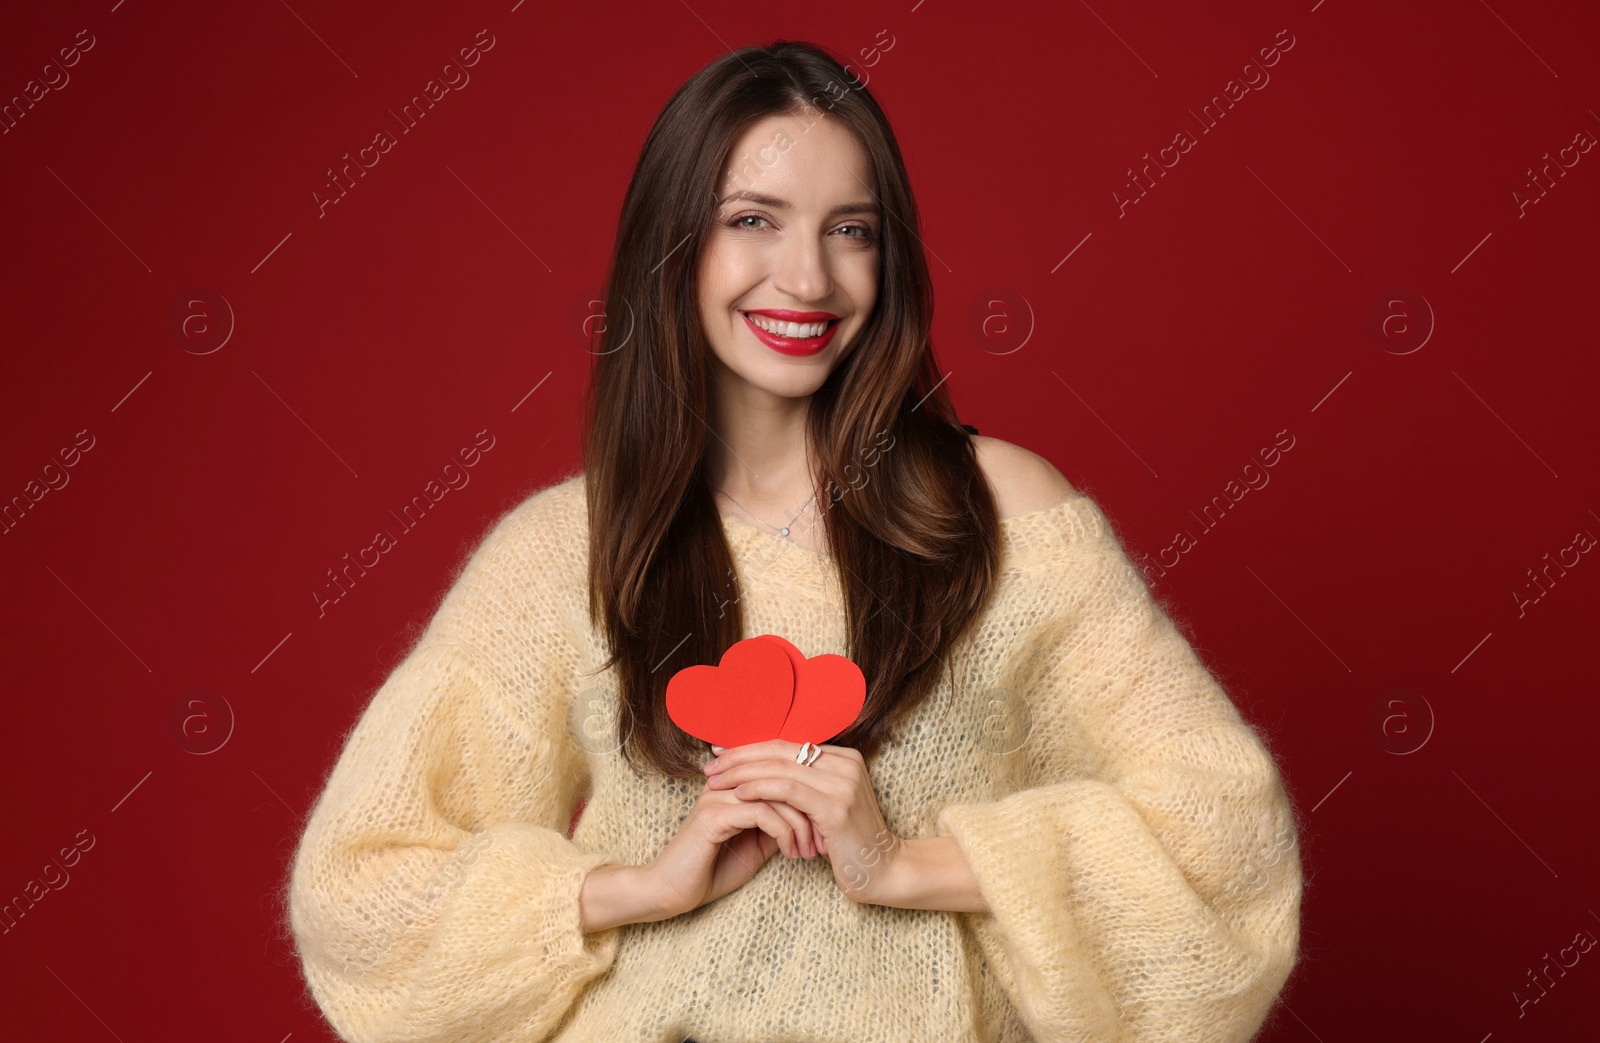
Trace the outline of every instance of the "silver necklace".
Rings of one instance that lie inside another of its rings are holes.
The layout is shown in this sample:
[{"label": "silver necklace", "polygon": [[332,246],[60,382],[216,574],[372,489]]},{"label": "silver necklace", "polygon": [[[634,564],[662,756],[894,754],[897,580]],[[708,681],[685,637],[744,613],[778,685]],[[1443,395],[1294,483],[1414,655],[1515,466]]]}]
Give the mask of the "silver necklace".
[{"label": "silver necklace", "polygon": [[[815,497],[815,489],[812,494],[790,520],[788,524],[778,529],[780,536],[788,537],[794,523],[810,504]],[[718,490],[727,497],[758,522],[769,528],[779,528],[763,521],[736,499],[724,491]]]}]

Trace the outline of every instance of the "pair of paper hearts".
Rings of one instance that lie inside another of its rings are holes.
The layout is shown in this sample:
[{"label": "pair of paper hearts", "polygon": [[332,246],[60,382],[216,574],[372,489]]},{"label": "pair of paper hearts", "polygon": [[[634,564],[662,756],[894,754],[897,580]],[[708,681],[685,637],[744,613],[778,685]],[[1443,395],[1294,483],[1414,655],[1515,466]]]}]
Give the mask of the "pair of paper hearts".
[{"label": "pair of paper hearts", "polygon": [[821,743],[841,733],[855,721],[865,701],[865,679],[858,665],[845,656],[826,654],[809,658],[783,637],[768,634],[737,641],[723,655],[718,666],[696,665],[679,670],[668,682],[665,699],[669,717],[688,734],[717,746],[730,747],[777,738],[795,742]]}]

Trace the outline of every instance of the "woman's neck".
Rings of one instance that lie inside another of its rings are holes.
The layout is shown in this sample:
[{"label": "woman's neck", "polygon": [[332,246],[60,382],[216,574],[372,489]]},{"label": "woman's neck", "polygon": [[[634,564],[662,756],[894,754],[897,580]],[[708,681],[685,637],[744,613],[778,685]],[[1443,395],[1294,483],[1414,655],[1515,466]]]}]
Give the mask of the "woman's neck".
[{"label": "woman's neck", "polygon": [[706,472],[711,489],[730,497],[760,515],[764,507],[773,513],[797,511],[814,491],[807,444],[806,422],[809,399],[773,399],[760,403],[743,402],[713,410],[711,439],[707,449]]}]

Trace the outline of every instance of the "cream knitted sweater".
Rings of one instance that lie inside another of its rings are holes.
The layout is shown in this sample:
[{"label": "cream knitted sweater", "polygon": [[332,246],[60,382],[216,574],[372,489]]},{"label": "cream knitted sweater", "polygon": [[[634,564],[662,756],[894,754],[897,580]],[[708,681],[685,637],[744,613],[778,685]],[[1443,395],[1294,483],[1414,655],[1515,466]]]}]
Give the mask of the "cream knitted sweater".
[{"label": "cream knitted sweater", "polygon": [[[1246,1041],[1257,1032],[1297,959],[1302,878],[1294,818],[1272,756],[1149,592],[1099,507],[1082,492],[1055,506],[1003,520],[1002,576],[980,622],[954,653],[955,671],[912,716],[905,737],[867,764],[888,826],[903,838],[954,835],[992,912],[980,914],[854,904],[838,888],[824,857],[788,860],[779,851],[741,889],[683,916],[583,933],[578,896],[585,874],[603,862],[649,863],[676,833],[705,782],[635,777],[614,747],[615,682],[586,614],[587,519],[581,473],[537,492],[503,517],[470,558],[416,645],[381,686],[351,731],[301,837],[288,884],[289,919],[312,996],[341,1037],[355,1043],[681,1043],[872,1043]],[[842,602],[831,560],[728,515],[724,524],[740,582],[747,635],[779,633],[810,655],[847,652]],[[583,796],[588,802],[569,840],[570,815]]]}]

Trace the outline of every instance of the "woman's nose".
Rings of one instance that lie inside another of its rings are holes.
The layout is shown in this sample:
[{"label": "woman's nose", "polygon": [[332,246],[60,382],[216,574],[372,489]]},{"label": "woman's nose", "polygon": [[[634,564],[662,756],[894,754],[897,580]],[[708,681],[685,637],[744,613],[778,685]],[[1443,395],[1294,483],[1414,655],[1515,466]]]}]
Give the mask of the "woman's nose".
[{"label": "woman's nose", "polygon": [[831,277],[828,270],[826,255],[822,248],[813,243],[797,242],[788,247],[780,264],[780,275],[777,286],[794,300],[800,302],[817,302],[827,299],[831,288]]}]

